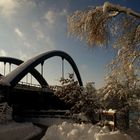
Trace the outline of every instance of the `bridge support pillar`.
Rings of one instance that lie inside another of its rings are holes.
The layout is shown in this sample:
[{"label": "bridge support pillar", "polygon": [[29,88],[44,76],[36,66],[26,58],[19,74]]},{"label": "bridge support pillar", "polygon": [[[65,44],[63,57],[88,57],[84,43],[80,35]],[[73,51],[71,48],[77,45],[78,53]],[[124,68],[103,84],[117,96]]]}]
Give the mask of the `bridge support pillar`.
[{"label": "bridge support pillar", "polygon": [[41,62],[41,74],[43,77],[43,68],[44,62],[45,61]]}]

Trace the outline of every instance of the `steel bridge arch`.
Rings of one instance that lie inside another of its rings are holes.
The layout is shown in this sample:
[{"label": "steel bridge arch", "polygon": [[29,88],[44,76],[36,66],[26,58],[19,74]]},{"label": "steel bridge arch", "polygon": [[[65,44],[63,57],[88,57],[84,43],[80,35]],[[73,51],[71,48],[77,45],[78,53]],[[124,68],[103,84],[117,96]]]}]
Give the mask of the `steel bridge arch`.
[{"label": "steel bridge arch", "polygon": [[[28,72],[39,82],[39,84],[43,87],[44,86],[48,86],[48,83],[47,82],[41,74],[35,69],[32,70]],[[15,58],[10,57],[6,57],[2,56],[1,58],[0,56],[0,62],[8,63],[18,65],[18,66],[24,62],[23,60]]]},{"label": "steel bridge arch", "polygon": [[84,86],[83,85],[79,71],[74,61],[71,57],[71,56],[66,53],[62,51],[54,50],[56,51],[51,51],[43,53],[34,57],[23,63],[18,67],[10,73],[1,79],[0,84],[7,86],[9,86],[14,87],[27,73],[31,71],[39,64],[44,63],[44,61],[52,57],[57,56],[62,57],[62,59],[66,59],[69,63],[73,69],[76,75],[80,86]]}]

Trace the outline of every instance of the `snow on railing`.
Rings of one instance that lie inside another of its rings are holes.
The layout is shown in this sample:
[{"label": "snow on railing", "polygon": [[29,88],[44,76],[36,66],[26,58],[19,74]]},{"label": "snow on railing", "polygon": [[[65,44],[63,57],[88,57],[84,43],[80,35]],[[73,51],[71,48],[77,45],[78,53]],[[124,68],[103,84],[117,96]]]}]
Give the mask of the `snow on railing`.
[{"label": "snow on railing", "polygon": [[21,81],[19,83],[20,85],[24,85],[33,87],[37,87],[41,88],[41,85],[37,84],[30,83]]}]

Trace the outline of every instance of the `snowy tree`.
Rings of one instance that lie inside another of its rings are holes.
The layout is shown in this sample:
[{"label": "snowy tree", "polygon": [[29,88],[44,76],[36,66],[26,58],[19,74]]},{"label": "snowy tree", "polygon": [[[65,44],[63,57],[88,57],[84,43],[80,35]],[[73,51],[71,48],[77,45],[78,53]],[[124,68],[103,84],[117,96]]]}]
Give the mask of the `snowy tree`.
[{"label": "snowy tree", "polygon": [[[140,76],[140,13],[135,12],[131,9],[117,5],[112,4],[106,1],[103,6],[91,7],[83,11],[77,11],[68,17],[68,33],[73,36],[85,41],[91,47],[97,46],[102,47],[110,48],[106,46],[111,46],[117,52],[114,58],[108,65],[108,71],[106,79],[106,86],[100,89],[98,92],[101,98],[100,100],[102,103],[102,107],[107,109],[111,108],[120,110],[120,114],[128,114],[128,109],[132,108],[137,106],[135,106],[137,100],[136,99],[140,100],[139,96]],[[128,115],[126,118],[128,119]]]},{"label": "snowy tree", "polygon": [[100,46],[98,47],[108,46],[108,44],[118,51],[117,55],[116,56],[109,66],[110,71],[109,76],[116,78],[120,82],[126,82],[129,88],[130,87],[131,88],[136,86],[139,81],[139,69],[140,53],[139,49],[140,43],[140,14],[128,8],[120,6],[121,5],[115,5],[108,2],[105,2],[103,6],[92,7],[89,9],[82,11],[77,11],[72,15],[68,17],[68,33],[71,35],[86,41],[87,42],[89,46]]},{"label": "snowy tree", "polygon": [[70,106],[72,106],[79,100],[80,100],[81,95],[82,91],[82,87],[79,86],[78,81],[75,81],[74,78],[74,74],[69,74],[69,77],[65,79],[66,78],[61,78],[60,80],[60,84],[62,85],[58,86],[54,86],[53,89],[55,92],[55,93],[60,99],[66,101],[64,102]]},{"label": "snowy tree", "polygon": [[[91,8],[84,11],[77,11],[72,15],[68,17],[68,29],[69,33],[81,39],[85,39],[89,45],[97,45],[102,46],[106,44],[109,40],[110,32],[109,28],[111,27],[111,30],[114,35],[119,26],[124,27],[122,30],[127,31],[128,29],[128,27],[132,21],[130,21],[128,17],[130,17],[134,18],[134,22],[135,20],[140,18],[140,14],[135,12],[130,9],[123,7],[122,7],[118,5],[114,5],[108,2],[105,2],[103,6],[91,7]],[[116,18],[118,19],[117,26],[115,23],[115,26],[113,25],[116,21],[112,23],[111,22]],[[121,22],[122,19],[117,18],[122,12],[123,16],[123,21]],[[136,28],[136,29],[139,29],[139,23]],[[139,31],[138,30],[135,32],[139,33]],[[120,36],[123,36],[121,33]]]},{"label": "snowy tree", "polygon": [[107,79],[107,85],[102,89],[105,97],[107,94],[114,95],[113,98],[120,99],[123,107],[123,100],[134,96],[129,94],[135,94],[135,90],[139,89],[140,67],[139,69],[140,63],[140,14],[128,8],[117,5],[112,4],[106,1],[103,6],[91,7],[83,11],[75,11],[72,15],[68,17],[68,33],[73,36],[85,41],[86,41],[89,46],[96,46],[101,47],[112,46],[117,52],[115,57],[108,65],[108,71],[106,79]]},{"label": "snowy tree", "polygon": [[105,109],[111,109],[109,108],[114,109],[121,110],[123,108],[129,105],[129,103],[128,96],[129,96],[131,91],[124,85],[121,84],[113,80],[112,80],[108,82],[104,87],[99,90],[99,91],[101,95],[100,102],[102,102],[102,108]]}]

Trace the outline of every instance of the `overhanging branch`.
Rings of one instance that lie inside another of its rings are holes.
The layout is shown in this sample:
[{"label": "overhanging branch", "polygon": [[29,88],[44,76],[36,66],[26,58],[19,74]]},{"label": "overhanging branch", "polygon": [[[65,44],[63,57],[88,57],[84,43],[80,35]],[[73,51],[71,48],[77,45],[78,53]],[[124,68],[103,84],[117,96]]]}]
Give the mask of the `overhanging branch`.
[{"label": "overhanging branch", "polygon": [[120,13],[126,13],[128,15],[132,16],[136,18],[140,18],[140,13],[138,13],[129,8],[124,7],[119,5],[115,5],[108,2],[105,2],[103,6],[103,11],[104,13],[108,13],[112,12],[113,13],[112,16],[115,16],[119,14]]}]

